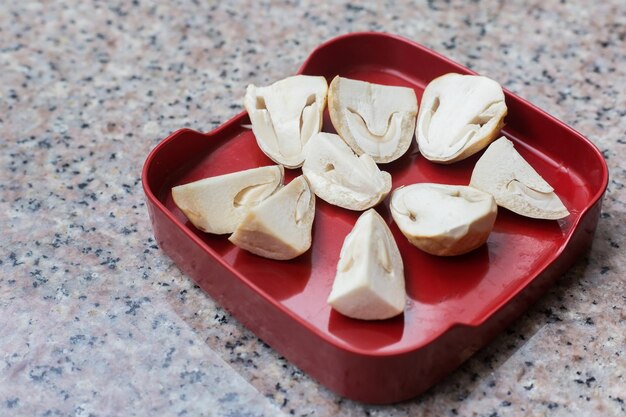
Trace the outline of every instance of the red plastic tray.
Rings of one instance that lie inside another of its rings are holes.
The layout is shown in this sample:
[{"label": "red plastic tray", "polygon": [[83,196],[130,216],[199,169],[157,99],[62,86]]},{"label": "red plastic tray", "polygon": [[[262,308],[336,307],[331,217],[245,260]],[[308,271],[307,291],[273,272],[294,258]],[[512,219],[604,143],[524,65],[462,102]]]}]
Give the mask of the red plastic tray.
[{"label": "red plastic tray", "polygon": [[[347,318],[331,310],[326,302],[331,287],[342,243],[360,214],[329,205],[318,198],[311,251],[289,262],[267,260],[238,249],[224,237],[205,234],[195,229],[172,202],[170,187],[202,178],[273,163],[257,148],[252,132],[244,126],[250,121],[244,112],[208,134],[182,129],[162,141],[146,159],[142,180],[157,243],[199,286],[272,347],[324,385],[343,396],[369,403],[390,403],[413,397],[436,383],[494,337],[552,284],[592,242],[609,173],[601,153],[586,138],[531,104],[505,90],[509,112],[504,133],[556,191],[572,214],[562,221],[530,220],[500,208],[494,230],[485,246],[467,255],[451,258],[429,256],[409,244],[392,221],[387,200],[376,209],[390,225],[404,259],[408,307],[402,316],[381,322],[364,322]],[[338,37],[316,48],[298,73],[325,76],[329,81],[337,74],[378,83],[412,87],[420,98],[426,83],[446,72],[469,73],[473,72],[415,43],[389,34],[359,33]],[[418,182],[467,184],[478,155],[453,165],[436,165],[419,156],[414,143],[405,156],[394,162],[380,167],[393,175],[393,187]],[[326,114],[323,131],[334,131]],[[287,181],[300,174],[300,170],[287,171]]]}]

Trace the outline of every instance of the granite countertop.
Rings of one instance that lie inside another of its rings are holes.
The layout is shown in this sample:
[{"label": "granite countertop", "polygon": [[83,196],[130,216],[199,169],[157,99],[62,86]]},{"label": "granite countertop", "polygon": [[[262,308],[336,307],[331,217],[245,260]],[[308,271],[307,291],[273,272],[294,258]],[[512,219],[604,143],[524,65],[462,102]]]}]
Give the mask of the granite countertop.
[{"label": "granite countertop", "polygon": [[[1,2],[0,7],[0,208],[3,239],[0,244],[0,416],[216,415],[221,416],[412,416],[417,415],[458,416],[607,416],[626,415],[626,241],[626,161],[626,2],[610,0],[591,5],[588,1],[474,1],[382,2],[366,6],[355,3],[281,2],[222,2],[74,1],[59,2]],[[593,247],[540,300],[502,334],[434,388],[414,400],[391,406],[369,406],[342,399],[318,384],[271,349],[197,288],[155,244],[141,187],[140,170],[149,151],[170,132],[185,127],[208,132],[240,111],[246,84],[263,85],[294,73],[314,46],[339,34],[363,30],[386,31],[415,40],[497,81],[591,138],[605,156],[611,175]]]}]

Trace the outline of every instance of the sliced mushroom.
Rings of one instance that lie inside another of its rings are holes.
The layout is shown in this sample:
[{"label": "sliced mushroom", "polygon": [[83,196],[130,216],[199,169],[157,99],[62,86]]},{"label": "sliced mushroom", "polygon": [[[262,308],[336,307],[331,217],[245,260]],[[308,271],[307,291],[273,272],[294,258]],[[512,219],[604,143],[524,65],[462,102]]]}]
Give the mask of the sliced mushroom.
[{"label": "sliced mushroom", "polygon": [[352,318],[367,320],[380,320],[390,318],[402,313],[404,309],[406,296],[402,258],[391,232],[385,222],[375,210],[371,209],[363,213],[345,239],[341,251],[336,274],[328,302],[334,309],[342,314]]},{"label": "sliced mushroom", "polygon": [[393,218],[401,231],[413,245],[430,254],[442,256],[452,256],[467,253],[479,247],[485,243],[493,227],[497,213],[497,206],[493,197],[489,194],[471,187],[428,183],[420,183],[398,188],[392,194],[390,207]]},{"label": "sliced mushroom", "polygon": [[410,88],[375,84],[336,76],[330,84],[328,95],[328,103],[331,120],[338,133],[359,156],[367,152],[377,163],[386,163],[397,159],[407,151],[413,137],[418,106],[414,90]]},{"label": "sliced mushroom", "polygon": [[560,219],[568,216],[569,212],[552,188],[515,149],[512,142],[504,137],[502,137],[492,143],[477,162],[471,176],[470,185],[493,195],[498,205],[524,216],[540,219]]},{"label": "sliced mushroom", "polygon": [[266,87],[248,86],[244,101],[244,105],[249,115],[255,137],[260,148],[270,159],[289,168],[296,168],[301,166],[304,160],[303,148],[311,136],[321,130],[323,111],[326,105],[327,83],[325,78],[320,76],[311,76],[299,75],[286,78]]},{"label": "sliced mushroom", "polygon": [[372,158],[368,154],[363,154],[359,157],[352,150],[338,135],[320,132],[312,137],[308,143],[306,152],[307,156],[302,168],[302,172],[306,177],[316,195],[331,204],[348,209],[361,211],[374,206],[384,199],[391,189],[391,177],[389,173],[380,170]]},{"label": "sliced mushroom", "polygon": [[502,87],[495,81],[483,76],[465,75],[450,73],[437,78],[428,84],[423,94],[417,122],[416,134],[420,152],[423,156],[431,161],[441,163],[452,163],[467,158],[485,147],[493,141],[504,124],[504,117],[508,114]]},{"label": "sliced mushroom", "polygon": [[311,247],[312,235],[311,231],[315,213],[315,196],[311,191],[307,181],[303,176],[299,176],[271,196],[249,210],[229,239],[233,243],[243,249],[263,257],[280,260],[286,260],[294,258],[304,253]]},{"label": "sliced mushroom", "polygon": [[261,167],[208,178],[172,188],[172,195],[174,202],[196,228],[208,233],[221,234],[232,233],[243,218],[249,208],[259,203],[271,195],[282,186],[284,172],[282,165]]}]

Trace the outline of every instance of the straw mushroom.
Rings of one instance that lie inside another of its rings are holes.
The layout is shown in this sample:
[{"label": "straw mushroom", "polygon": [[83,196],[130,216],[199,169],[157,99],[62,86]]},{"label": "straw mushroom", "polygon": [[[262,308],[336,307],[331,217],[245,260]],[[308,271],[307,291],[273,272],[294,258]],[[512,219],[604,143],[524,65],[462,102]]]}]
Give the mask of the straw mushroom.
[{"label": "straw mushroom", "polygon": [[328,302],[336,311],[351,318],[367,320],[382,320],[402,314],[405,306],[406,294],[402,258],[391,232],[385,222],[375,210],[369,209],[361,215],[345,239],[341,250],[335,278]]},{"label": "straw mushroom", "polygon": [[391,175],[379,169],[371,156],[364,154],[357,156],[352,150],[338,135],[326,133],[317,133],[307,144],[307,156],[302,168],[303,173],[306,177],[316,195],[331,204],[348,209],[362,211],[374,206],[384,199],[391,190]]},{"label": "straw mushroom", "polygon": [[553,189],[527,161],[516,151],[512,142],[504,137],[502,137],[492,143],[477,162],[471,176],[470,185],[493,195],[497,204],[523,216],[540,219],[560,219],[568,216],[569,212]]},{"label": "straw mushroom", "polygon": [[244,101],[244,105],[249,115],[256,140],[260,148],[270,159],[289,168],[299,168],[305,159],[303,149],[310,137],[321,130],[324,109],[326,104],[327,85],[326,78],[319,76],[296,75],[279,81],[269,86],[263,87],[248,85]]},{"label": "straw mushroom", "polygon": [[448,164],[467,158],[485,147],[494,140],[504,124],[504,118],[507,113],[504,95],[501,87],[497,82],[482,76],[450,73],[437,78],[429,83],[424,92],[417,121],[416,136],[421,154],[430,161]]},{"label": "straw mushroom", "polygon": [[430,254],[441,256],[452,256],[467,253],[479,247],[485,243],[493,227],[497,213],[497,206],[493,197],[489,194],[471,187],[428,183],[420,183],[398,188],[392,194],[390,208],[394,220],[401,231],[413,245]]},{"label": "straw mushroom", "polygon": [[286,260],[294,258],[304,253],[310,248],[312,240],[312,228],[315,212],[315,196],[311,191],[307,181],[303,176],[299,176],[271,196],[249,210],[229,239],[235,245],[254,254],[271,259]]},{"label": "straw mushroom", "polygon": [[343,140],[359,155],[368,154],[378,163],[386,163],[396,160],[406,152],[409,147],[413,137],[418,106],[414,89],[404,87],[375,84],[336,76],[330,84],[328,95],[329,114],[333,125]]},{"label": "straw mushroom", "polygon": [[281,165],[255,168],[208,178],[171,188],[174,202],[195,227],[207,233],[220,234],[232,233],[246,213],[248,209],[266,199],[282,186],[284,171]]}]

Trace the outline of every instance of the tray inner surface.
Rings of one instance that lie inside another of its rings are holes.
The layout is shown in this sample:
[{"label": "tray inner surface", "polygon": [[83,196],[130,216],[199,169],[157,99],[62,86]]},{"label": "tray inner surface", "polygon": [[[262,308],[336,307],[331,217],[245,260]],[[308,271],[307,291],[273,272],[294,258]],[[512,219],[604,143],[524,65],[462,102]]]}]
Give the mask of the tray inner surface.
[{"label": "tray inner surface", "polygon": [[[296,317],[305,321],[324,337],[346,348],[366,354],[383,354],[414,349],[434,339],[454,323],[477,324],[495,310],[558,256],[582,211],[588,207],[597,187],[585,178],[587,167],[572,154],[553,155],[541,148],[542,138],[527,138],[515,133],[515,126],[509,125],[503,133],[513,140],[517,149],[554,188],[572,214],[562,221],[542,221],[525,218],[500,208],[495,228],[486,245],[471,253],[460,257],[442,258],[426,254],[409,244],[392,221],[388,206],[389,197],[377,209],[390,226],[403,257],[408,298],[407,307],[403,316],[380,322],[363,322],[347,318],[331,310],[326,302],[332,283],[341,246],[359,214],[332,206],[317,198],[317,203],[312,250],[290,262],[267,260],[240,250],[228,242],[227,236],[213,236],[197,231],[174,205],[169,187],[207,177],[273,163],[258,149],[252,132],[243,127],[231,129],[228,137],[212,137],[189,131],[182,140],[203,140],[207,143],[200,155],[189,155],[189,163],[168,177],[158,197],[171,212],[254,286],[271,299],[287,308]],[[453,165],[436,165],[419,156],[414,142],[407,154],[394,163],[379,166],[393,175],[393,188],[417,182],[468,184],[473,167],[480,154]],[[428,80],[412,78],[401,73],[374,67],[357,65],[344,71],[339,75],[385,84],[407,86],[415,89],[419,99]],[[326,112],[323,131],[335,132]],[[301,170],[287,170],[286,180],[290,181]],[[241,124],[248,123],[247,117],[241,117]],[[521,125],[520,117],[516,116],[516,125]]]}]

